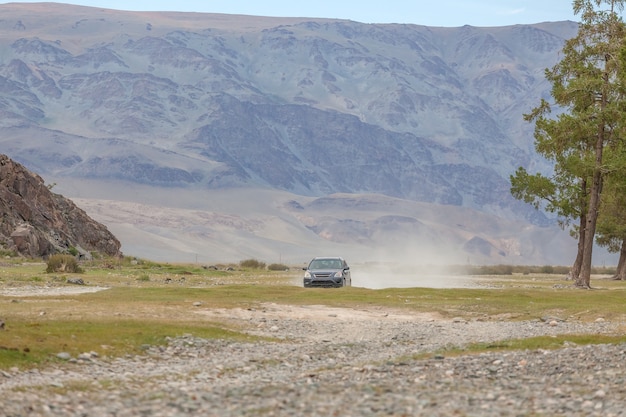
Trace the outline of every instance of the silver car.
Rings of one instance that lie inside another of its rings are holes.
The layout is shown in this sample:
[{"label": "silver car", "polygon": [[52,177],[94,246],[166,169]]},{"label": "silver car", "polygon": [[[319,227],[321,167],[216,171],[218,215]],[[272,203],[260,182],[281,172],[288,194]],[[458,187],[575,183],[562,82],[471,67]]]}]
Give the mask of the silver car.
[{"label": "silver car", "polygon": [[351,286],[351,281],[350,268],[344,259],[340,257],[316,257],[309,263],[308,267],[302,268],[305,272],[303,280],[304,287],[338,287]]}]

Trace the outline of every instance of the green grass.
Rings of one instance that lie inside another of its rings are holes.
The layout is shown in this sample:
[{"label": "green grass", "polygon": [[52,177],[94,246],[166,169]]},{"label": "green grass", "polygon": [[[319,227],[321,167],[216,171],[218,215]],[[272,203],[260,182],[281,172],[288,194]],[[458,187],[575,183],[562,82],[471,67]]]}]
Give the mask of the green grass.
[{"label": "green grass", "polygon": [[422,359],[430,357],[434,355],[452,357],[468,354],[473,354],[487,352],[502,352],[516,350],[539,350],[537,349],[549,350],[562,348],[567,346],[578,345],[603,344],[621,344],[626,343],[626,335],[611,336],[593,334],[595,335],[570,335],[548,336],[541,336],[524,339],[505,340],[496,342],[471,344],[462,348],[454,347],[438,350],[437,352],[414,355],[411,359]]},{"label": "green grass", "polygon": [[96,351],[102,356],[121,356],[127,354],[140,353],[143,345],[163,345],[167,338],[189,334],[205,338],[224,338],[246,340],[253,339],[242,334],[204,323],[164,323],[162,321],[95,319],[55,320],[20,320],[13,316],[8,316],[9,328],[0,335],[0,369],[6,369],[14,366],[25,368],[61,361],[55,356],[61,352],[68,352],[74,357],[82,353]]},{"label": "green grass", "polygon": [[[175,265],[146,262],[111,262],[105,260],[82,265],[86,272],[78,275],[89,285],[110,287],[106,291],[73,295],[34,297],[0,296],[0,318],[6,322],[5,330],[0,332],[0,369],[34,367],[57,361],[56,354],[65,351],[75,356],[80,353],[94,351],[103,356],[119,356],[140,352],[143,345],[163,344],[167,338],[188,334],[205,338],[250,339],[230,323],[207,322],[195,311],[208,308],[256,308],[264,303],[403,310],[436,314],[444,318],[460,317],[485,320],[525,320],[554,316],[570,320],[593,321],[599,317],[612,321],[625,320],[626,283],[604,279],[592,279],[595,290],[574,289],[560,277],[550,274],[539,274],[483,277],[489,288],[456,289],[396,288],[376,290],[355,287],[336,289],[305,289],[292,284],[302,271],[256,271],[243,268],[213,270],[194,265]],[[45,273],[46,263],[25,263],[10,260],[0,264],[0,287],[43,286],[65,286],[66,275]],[[626,337],[609,338],[596,335],[579,335],[553,338],[537,338],[470,346],[460,351],[467,352],[501,349],[528,349],[558,347],[566,340],[578,343],[622,343]]]}]

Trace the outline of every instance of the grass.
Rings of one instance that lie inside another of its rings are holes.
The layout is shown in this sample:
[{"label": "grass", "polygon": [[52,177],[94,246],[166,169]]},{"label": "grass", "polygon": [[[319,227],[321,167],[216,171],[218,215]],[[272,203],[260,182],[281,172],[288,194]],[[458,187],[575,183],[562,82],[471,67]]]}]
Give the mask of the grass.
[{"label": "grass", "polygon": [[415,355],[412,359],[422,359],[434,356],[445,356],[449,357],[486,352],[499,352],[515,350],[536,350],[541,349],[545,350],[558,349],[567,346],[578,345],[601,344],[621,344],[626,343],[626,334],[613,336],[593,334],[595,335],[571,335],[549,336],[542,336],[523,339],[506,340],[492,343],[477,343],[466,346],[462,349],[456,347],[452,347],[432,353]]},{"label": "grass", "polygon": [[22,368],[43,365],[47,363],[61,361],[55,356],[61,352],[66,352],[75,357],[81,353],[96,351],[102,356],[122,356],[127,354],[140,353],[142,346],[164,344],[168,336],[181,336],[185,334],[193,334],[199,337],[210,338],[230,338],[247,339],[244,335],[215,326],[198,323],[169,323],[158,320],[147,320],[124,319],[120,320],[106,319],[87,319],[83,318],[50,320],[46,319],[26,320],[10,315],[7,321],[14,324],[0,337],[0,370],[16,366]]},{"label": "grass", "polygon": [[[80,276],[88,285],[110,287],[107,291],[75,295],[28,297],[0,296],[0,318],[6,322],[5,330],[0,332],[0,369],[35,367],[58,361],[56,354],[67,351],[74,357],[80,353],[94,351],[103,356],[121,356],[140,352],[143,345],[158,345],[166,342],[166,338],[190,334],[198,337],[247,340],[252,339],[230,323],[206,322],[195,311],[199,308],[255,308],[264,303],[384,309],[398,309],[434,313],[447,318],[458,317],[489,320],[525,320],[553,316],[571,320],[592,321],[600,317],[610,321],[625,320],[626,283],[602,278],[592,280],[595,290],[572,289],[560,276],[540,273],[486,276],[480,278],[489,288],[454,289],[396,288],[376,290],[355,287],[338,289],[305,289],[293,284],[301,274],[299,267],[289,271],[265,271],[234,266],[222,266],[216,270],[195,265],[175,265],[146,262],[119,262],[101,261],[81,265],[85,271],[80,275],[45,274],[46,263],[12,261],[0,263],[0,287],[64,286],[68,276]],[[595,335],[578,335],[553,338],[537,338],[468,347],[463,352],[503,349],[522,349],[559,346],[566,340],[578,343],[625,342],[626,336],[607,337]]]}]

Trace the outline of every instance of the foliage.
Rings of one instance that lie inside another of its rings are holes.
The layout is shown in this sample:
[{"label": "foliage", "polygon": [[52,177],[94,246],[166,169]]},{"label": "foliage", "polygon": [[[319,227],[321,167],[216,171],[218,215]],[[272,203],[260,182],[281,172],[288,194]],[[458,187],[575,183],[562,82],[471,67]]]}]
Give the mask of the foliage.
[{"label": "foliage", "polygon": [[12,250],[0,248],[0,257],[16,257],[19,255],[13,250]]},{"label": "foliage", "polygon": [[60,272],[71,273],[84,273],[78,262],[74,256],[65,254],[56,254],[50,256],[47,262],[47,266],[46,271],[48,273]]},{"label": "foliage", "polygon": [[240,267],[250,269],[265,269],[266,265],[265,263],[255,259],[246,259],[239,262]]},{"label": "foliage", "polygon": [[289,267],[286,265],[278,263],[271,263],[267,268],[268,270],[273,271],[285,271],[289,270]]},{"label": "foliage", "polygon": [[[564,46],[561,61],[546,71],[546,78],[552,85],[551,94],[561,113],[551,117],[551,104],[542,99],[539,105],[524,119],[535,122],[535,150],[555,165],[552,175],[530,174],[521,166],[511,178],[511,191],[513,196],[538,208],[543,207],[561,217],[561,225],[568,226],[571,219],[579,219],[579,225],[572,230],[579,240],[577,257],[571,271],[578,286],[589,289],[592,264],[592,250],[602,203],[603,193],[611,189],[604,186],[613,179],[623,183],[626,179],[626,153],[622,152],[626,117],[626,27],[617,12],[623,10],[625,0],[574,0],[573,5],[574,13],[582,15],[577,36],[567,41]],[[606,4],[609,10],[599,9]]]},{"label": "foliage", "polygon": [[142,274],[136,279],[139,281],[145,282],[149,282],[150,280],[150,276],[147,274]]}]

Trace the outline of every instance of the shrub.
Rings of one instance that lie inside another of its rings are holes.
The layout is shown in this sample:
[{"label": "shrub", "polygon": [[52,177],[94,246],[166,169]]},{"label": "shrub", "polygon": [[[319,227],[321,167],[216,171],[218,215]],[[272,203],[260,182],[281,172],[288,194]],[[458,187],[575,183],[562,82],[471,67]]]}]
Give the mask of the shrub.
[{"label": "shrub", "polygon": [[75,257],[71,255],[63,254],[57,254],[50,256],[47,262],[47,267],[46,272],[49,273],[57,272],[78,273],[82,273],[83,271],[80,267]]},{"label": "shrub", "polygon": [[11,258],[16,257],[18,256],[16,252],[11,250],[8,250],[0,249],[0,256],[2,257]]},{"label": "shrub", "polygon": [[289,267],[283,264],[273,263],[268,266],[268,270],[273,271],[285,271],[289,269]]},{"label": "shrub", "polygon": [[246,259],[248,260],[244,260],[240,261],[240,267],[244,268],[255,269],[265,269],[266,265],[264,262],[259,261],[255,259]]},{"label": "shrub", "polygon": [[17,253],[13,250],[7,248],[2,244],[0,244],[0,256],[3,257],[16,257],[18,256]]},{"label": "shrub", "polygon": [[473,266],[467,267],[467,273],[471,275],[512,275],[513,271],[513,266],[509,265],[485,265],[483,266]]}]

